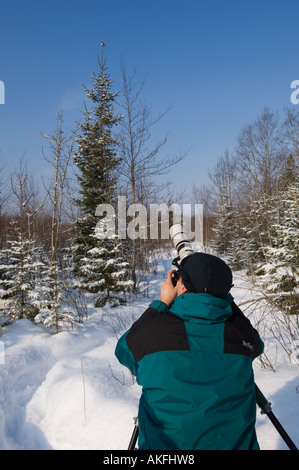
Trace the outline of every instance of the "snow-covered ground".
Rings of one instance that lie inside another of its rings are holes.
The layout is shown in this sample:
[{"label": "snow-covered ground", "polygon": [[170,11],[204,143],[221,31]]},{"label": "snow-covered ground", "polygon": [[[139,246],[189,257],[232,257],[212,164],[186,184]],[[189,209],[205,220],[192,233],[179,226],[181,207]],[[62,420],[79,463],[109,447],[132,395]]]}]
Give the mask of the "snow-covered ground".
[{"label": "snow-covered ground", "polygon": [[[133,428],[133,417],[137,415],[138,402],[141,391],[137,383],[132,384],[131,374],[116,361],[114,351],[117,339],[115,334],[120,333],[120,322],[126,313],[127,328],[141,314],[152,300],[159,297],[160,284],[171,264],[170,259],[159,262],[156,274],[145,286],[148,297],[140,295],[122,308],[113,311],[112,317],[108,309],[90,308],[88,319],[84,321],[84,328],[52,335],[42,326],[33,324],[27,319],[20,320],[0,331],[0,449],[25,450],[63,449],[68,450],[90,449],[121,450],[127,449]],[[275,357],[276,372],[262,370],[258,360],[255,367],[255,378],[257,384],[272,404],[274,413],[295,443],[299,446],[299,365],[290,364],[283,354],[279,353]],[[257,410],[257,432],[261,449],[288,449],[267,416],[262,415]],[[236,277],[232,293],[237,304],[251,297],[249,281]]]}]

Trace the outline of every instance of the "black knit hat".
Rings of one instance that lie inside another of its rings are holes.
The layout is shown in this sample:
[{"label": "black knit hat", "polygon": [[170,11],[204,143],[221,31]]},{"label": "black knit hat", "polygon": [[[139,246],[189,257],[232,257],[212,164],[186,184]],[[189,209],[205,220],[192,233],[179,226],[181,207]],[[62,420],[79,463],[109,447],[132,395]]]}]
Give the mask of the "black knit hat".
[{"label": "black knit hat", "polygon": [[232,286],[232,273],[228,265],[224,261],[217,257],[206,253],[195,253],[188,256],[181,262],[180,269],[182,280],[188,292],[199,293],[208,293],[216,297],[225,298]]}]

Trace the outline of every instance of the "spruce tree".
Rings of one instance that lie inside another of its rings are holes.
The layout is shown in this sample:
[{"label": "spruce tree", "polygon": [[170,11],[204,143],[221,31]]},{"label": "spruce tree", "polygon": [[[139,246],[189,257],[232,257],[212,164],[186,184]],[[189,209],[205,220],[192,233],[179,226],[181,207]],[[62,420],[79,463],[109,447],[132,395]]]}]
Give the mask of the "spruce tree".
[{"label": "spruce tree", "polygon": [[38,309],[35,304],[36,296],[36,287],[40,276],[40,272],[44,265],[41,259],[41,248],[36,245],[36,243],[25,238],[21,230],[13,224],[12,229],[12,238],[7,242],[7,246],[1,250],[0,277],[0,297],[2,301],[0,305],[0,311],[2,320],[10,322],[25,317],[33,320],[38,313]]},{"label": "spruce tree", "polygon": [[212,247],[218,254],[222,255],[226,255],[231,243],[232,239],[232,227],[233,213],[233,209],[225,203],[218,205],[218,209],[215,215],[215,226],[213,229]]},{"label": "spruce tree", "polygon": [[[298,243],[299,237],[299,185],[297,181],[278,195],[278,212],[275,220],[273,220],[272,231],[272,245],[263,247],[268,256],[268,271],[271,276],[271,280],[268,284],[268,289],[277,292],[281,291],[290,292],[294,292],[298,291],[299,283],[299,247]],[[295,300],[298,308],[298,299]]]},{"label": "spruce tree", "polygon": [[69,298],[70,292],[70,287],[69,276],[71,269],[64,265],[64,269],[60,269],[57,263],[48,258],[44,261],[44,265],[36,282],[35,291],[35,295],[33,304],[37,307],[38,313],[34,319],[35,323],[43,323],[47,328],[51,329],[54,333],[58,333],[60,330],[62,325],[79,326],[79,322],[74,311],[69,306],[71,299]]},{"label": "spruce tree", "polygon": [[[112,82],[107,72],[106,63],[103,59],[103,48],[102,50],[102,60],[98,59],[99,71],[97,75],[93,74],[93,85],[91,89],[86,88],[86,93],[92,104],[91,109],[85,108],[85,119],[80,129],[80,134],[78,138],[78,149],[73,160],[80,172],[77,176],[79,184],[79,198],[75,201],[81,211],[81,218],[77,220],[75,225],[76,237],[73,247],[75,271],[79,277],[76,285],[97,295],[94,301],[99,305],[104,305],[111,295],[103,296],[97,293],[103,291],[109,292],[118,288],[112,280],[110,271],[106,266],[104,261],[108,257],[111,265],[117,266],[119,254],[116,249],[117,241],[109,236],[100,239],[96,233],[96,227],[99,221],[95,211],[100,204],[113,204],[116,200],[116,169],[120,162],[117,153],[118,140],[113,135],[114,128],[121,118],[114,113],[113,104],[117,94],[112,92]],[[121,265],[118,270],[122,271]]]},{"label": "spruce tree", "polygon": [[98,220],[95,216],[96,209],[99,204],[114,203],[116,183],[115,170],[120,161],[116,154],[116,148],[119,141],[112,135],[113,128],[120,120],[119,116],[114,115],[113,104],[117,94],[111,91],[112,84],[103,58],[98,64],[100,69],[98,75],[93,74],[93,89],[85,88],[87,96],[92,102],[92,109],[85,108],[85,121],[80,127],[80,134],[77,139],[78,147],[73,160],[79,171],[77,177],[79,184],[79,198],[75,201],[81,210],[83,217],[77,221],[77,232],[85,252],[94,246],[93,231]]}]

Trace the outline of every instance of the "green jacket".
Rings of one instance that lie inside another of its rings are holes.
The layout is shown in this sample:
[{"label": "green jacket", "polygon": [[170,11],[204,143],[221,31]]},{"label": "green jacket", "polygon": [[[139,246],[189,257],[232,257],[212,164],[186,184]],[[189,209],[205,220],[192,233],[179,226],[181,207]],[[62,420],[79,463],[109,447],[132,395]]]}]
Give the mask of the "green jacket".
[{"label": "green jacket", "polygon": [[162,301],[155,301],[119,340],[115,352],[118,360],[136,376],[137,381],[143,388],[138,414],[139,428],[138,448],[150,450],[224,450],[259,449],[255,431],[256,405],[252,360],[263,352],[263,344],[257,332],[234,303],[230,294],[224,299],[216,298],[209,294],[199,294],[187,293],[177,297],[169,310]]}]

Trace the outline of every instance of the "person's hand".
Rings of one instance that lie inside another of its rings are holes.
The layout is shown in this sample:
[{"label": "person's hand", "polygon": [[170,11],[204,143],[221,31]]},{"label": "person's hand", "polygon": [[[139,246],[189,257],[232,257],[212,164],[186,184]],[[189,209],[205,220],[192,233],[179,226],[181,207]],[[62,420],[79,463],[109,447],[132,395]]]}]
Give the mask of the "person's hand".
[{"label": "person's hand", "polygon": [[172,273],[176,270],[172,270],[167,273],[167,278],[164,282],[161,287],[160,296],[160,300],[169,306],[172,304],[177,295],[177,287],[173,286],[172,279]]}]

